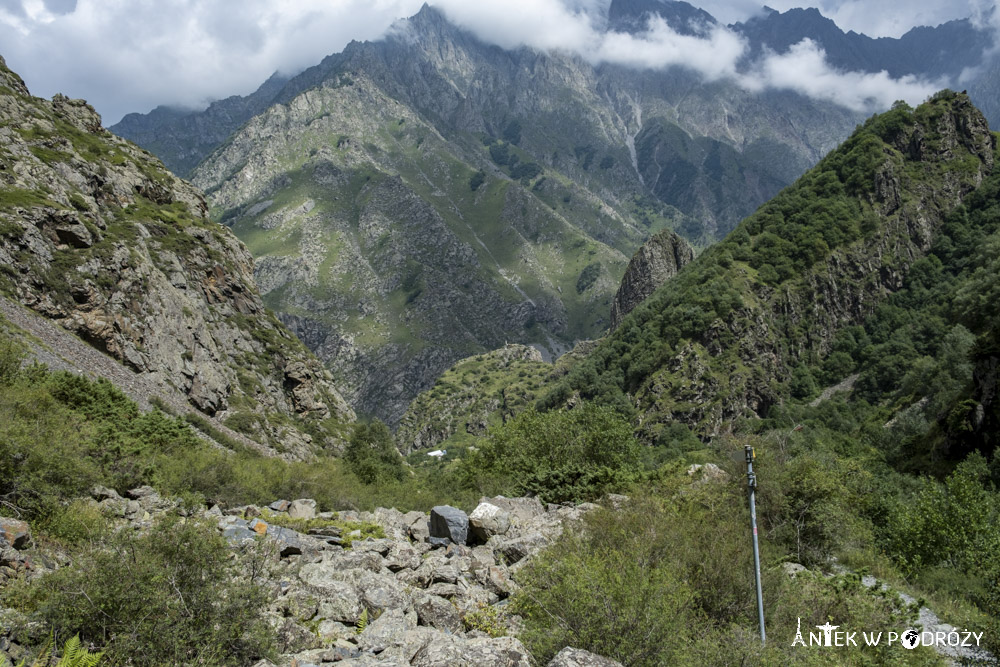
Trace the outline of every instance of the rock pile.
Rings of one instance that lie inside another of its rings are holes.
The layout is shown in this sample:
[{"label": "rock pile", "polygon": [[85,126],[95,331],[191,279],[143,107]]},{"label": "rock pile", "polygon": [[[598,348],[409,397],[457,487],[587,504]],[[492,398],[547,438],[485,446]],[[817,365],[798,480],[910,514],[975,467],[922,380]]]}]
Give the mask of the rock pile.
[{"label": "rock pile", "polygon": [[[525,666],[532,664],[529,653],[516,637],[521,620],[506,610],[508,598],[518,590],[516,575],[530,557],[560,535],[565,522],[576,521],[597,505],[543,506],[536,498],[484,498],[470,515],[449,505],[434,507],[429,514],[380,508],[372,512],[318,512],[313,499],[279,500],[266,507],[204,508],[191,512],[145,486],[120,495],[112,489],[95,487],[91,501],[131,530],[152,528],[158,515],[172,512],[212,521],[234,549],[252,550],[268,563],[268,584],[274,595],[266,616],[279,635],[280,667],[319,667],[324,665]],[[30,576],[41,576],[55,565],[34,568],[29,526],[22,521],[0,518],[0,574],[12,575],[27,568]],[[558,666],[618,664],[576,649],[567,649],[549,664]],[[0,637],[0,651],[19,656],[7,637]],[[274,667],[267,660],[256,667]]]}]

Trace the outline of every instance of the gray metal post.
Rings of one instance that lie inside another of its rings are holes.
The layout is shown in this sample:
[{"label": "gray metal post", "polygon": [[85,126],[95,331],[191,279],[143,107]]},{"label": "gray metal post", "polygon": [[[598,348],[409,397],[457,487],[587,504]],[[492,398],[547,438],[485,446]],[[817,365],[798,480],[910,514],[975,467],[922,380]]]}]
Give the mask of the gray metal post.
[{"label": "gray metal post", "polygon": [[759,626],[762,644],[766,642],[762,594],[758,534],[755,506],[756,477],[753,468],[755,453],[753,447],[749,445],[745,447],[749,493],[749,503],[751,520],[755,579]]}]

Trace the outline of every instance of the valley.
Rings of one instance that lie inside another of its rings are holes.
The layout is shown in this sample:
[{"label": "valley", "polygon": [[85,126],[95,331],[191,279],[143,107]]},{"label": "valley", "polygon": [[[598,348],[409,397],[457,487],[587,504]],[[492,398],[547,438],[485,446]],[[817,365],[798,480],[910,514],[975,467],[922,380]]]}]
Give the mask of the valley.
[{"label": "valley", "polygon": [[[815,9],[762,10],[727,25],[705,10],[675,0],[619,0],[580,7],[554,0],[591,52],[573,31],[550,33],[547,48],[524,26],[513,41],[502,16],[482,30],[491,6],[464,9],[443,0],[396,21],[382,34],[199,110],[162,107],[107,127],[85,99],[37,97],[0,57],[0,664],[309,666],[444,665],[992,665],[1000,654],[1000,402],[1000,178],[991,18],[980,13],[878,39],[843,29]],[[831,628],[898,639],[876,645],[799,641],[800,635]],[[761,571],[755,585],[747,484],[752,484]],[[935,84],[920,100],[888,102],[877,86],[911,92]],[[975,637],[975,645],[954,647],[935,637]],[[824,76],[804,76],[821,51]]]}]

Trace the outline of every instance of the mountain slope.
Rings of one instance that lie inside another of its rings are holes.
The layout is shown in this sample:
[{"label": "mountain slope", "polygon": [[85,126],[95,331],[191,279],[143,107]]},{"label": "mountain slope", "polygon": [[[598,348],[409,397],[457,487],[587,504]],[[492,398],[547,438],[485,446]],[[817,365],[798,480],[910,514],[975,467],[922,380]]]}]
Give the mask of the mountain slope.
[{"label": "mountain slope", "polygon": [[235,230],[259,260],[257,275],[268,303],[333,370],[354,407],[394,423],[409,401],[454,361],[513,341],[534,344],[549,355],[570,348],[576,340],[597,337],[607,326],[607,309],[628,259],[649,235],[667,226],[703,244],[723,232],[811,164],[857,121],[857,116],[791,95],[757,97],[728,84],[705,88],[687,71],[641,72],[616,67],[595,68],[572,56],[496,48],[453,26],[439,11],[426,7],[380,43],[356,43],[289,81],[270,108],[251,119],[200,165],[193,175],[223,220]]},{"label": "mountain slope", "polygon": [[165,170],[154,157],[102,129],[99,115],[82,101],[57,95],[51,102],[30,96],[21,79],[0,64],[0,289],[137,372],[152,375],[178,389],[199,411],[222,418],[243,413],[247,433],[299,457],[312,449],[305,424],[334,426],[355,418],[316,359],[264,307],[252,275],[253,261],[245,247],[228,230],[207,218],[208,207],[201,193]]},{"label": "mountain slope", "polygon": [[909,267],[928,250],[945,217],[993,171],[996,140],[966,95],[944,92],[914,111],[902,106],[873,119],[796,183],[741,224],[724,242],[712,247],[645,302],[544,400],[547,405],[557,405],[575,392],[640,412],[647,437],[655,438],[665,424],[678,420],[706,434],[728,431],[739,418],[763,415],[787,397],[798,366],[821,361],[831,353],[835,333],[847,326],[862,323],[887,296],[900,289]]},{"label": "mountain slope", "polygon": [[186,178],[202,159],[224,141],[248,120],[271,105],[287,83],[288,78],[275,73],[255,91],[246,97],[234,96],[214,102],[206,110],[197,112],[160,106],[147,114],[128,114],[113,126],[113,131],[154,153],[176,175]]}]

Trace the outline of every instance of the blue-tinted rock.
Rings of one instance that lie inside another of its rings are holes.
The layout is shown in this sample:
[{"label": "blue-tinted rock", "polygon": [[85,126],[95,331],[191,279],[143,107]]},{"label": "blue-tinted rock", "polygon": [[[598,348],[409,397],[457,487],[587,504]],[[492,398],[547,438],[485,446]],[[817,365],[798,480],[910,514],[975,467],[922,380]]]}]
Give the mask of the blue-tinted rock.
[{"label": "blue-tinted rock", "polygon": [[434,538],[445,538],[456,544],[464,545],[467,541],[469,529],[469,522],[468,515],[463,511],[451,506],[436,506],[431,510],[430,519],[430,542],[435,545]]}]

